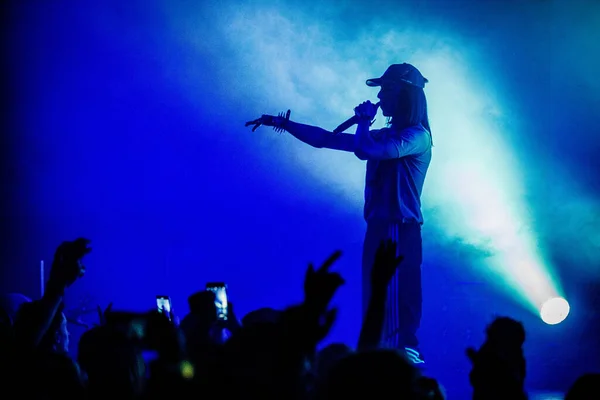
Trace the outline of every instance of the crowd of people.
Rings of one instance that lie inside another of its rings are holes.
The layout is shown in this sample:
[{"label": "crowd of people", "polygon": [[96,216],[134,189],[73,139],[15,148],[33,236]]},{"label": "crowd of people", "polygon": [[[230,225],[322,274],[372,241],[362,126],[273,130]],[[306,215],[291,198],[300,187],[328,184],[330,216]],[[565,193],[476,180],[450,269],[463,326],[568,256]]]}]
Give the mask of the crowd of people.
[{"label": "crowd of people", "polygon": [[[310,265],[304,278],[304,302],[279,310],[266,307],[237,318],[234,305],[229,304],[227,319],[220,319],[214,292],[206,290],[189,295],[190,312],[179,321],[169,312],[132,313],[111,309],[99,310],[97,325],[86,331],[79,341],[76,360],[69,357],[69,336],[64,300],[65,292],[85,275],[84,257],[91,249],[86,238],[64,242],[57,248],[43,298],[23,302],[16,311],[2,309],[1,327],[2,399],[140,399],[193,398],[232,399],[290,399],[325,400],[358,398],[423,399],[445,399],[443,386],[398,349],[386,347],[383,337],[388,285],[403,258],[397,256],[397,244],[391,240],[380,243],[372,268],[370,297],[357,344],[332,344],[322,348],[318,345],[328,334],[336,319],[336,312],[329,304],[337,291],[345,280],[333,267],[341,252],[335,252],[317,268]],[[526,399],[525,383],[526,365],[522,349],[526,333],[519,322],[507,317],[499,317],[488,326],[486,342],[478,349],[467,349],[466,354],[472,362],[470,377],[473,399]],[[599,374],[581,376],[565,397],[569,400],[600,398],[598,384]]]}]

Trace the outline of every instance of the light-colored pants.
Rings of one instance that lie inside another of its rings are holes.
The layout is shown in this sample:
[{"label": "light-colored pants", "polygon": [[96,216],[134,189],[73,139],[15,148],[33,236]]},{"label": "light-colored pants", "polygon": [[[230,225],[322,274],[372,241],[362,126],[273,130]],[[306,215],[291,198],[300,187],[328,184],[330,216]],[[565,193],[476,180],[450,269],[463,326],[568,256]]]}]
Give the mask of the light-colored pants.
[{"label": "light-colored pants", "polygon": [[398,255],[403,255],[404,259],[398,268],[388,287],[388,295],[386,305],[386,313],[382,345],[386,347],[399,348],[409,347],[417,348],[419,343],[416,334],[420,324],[422,312],[422,298],[421,275],[422,253],[421,224],[415,223],[399,223],[387,221],[369,221],[364,241],[362,263],[363,317],[366,311],[370,297],[371,289],[371,271],[377,249],[383,240],[391,239],[397,242]]}]

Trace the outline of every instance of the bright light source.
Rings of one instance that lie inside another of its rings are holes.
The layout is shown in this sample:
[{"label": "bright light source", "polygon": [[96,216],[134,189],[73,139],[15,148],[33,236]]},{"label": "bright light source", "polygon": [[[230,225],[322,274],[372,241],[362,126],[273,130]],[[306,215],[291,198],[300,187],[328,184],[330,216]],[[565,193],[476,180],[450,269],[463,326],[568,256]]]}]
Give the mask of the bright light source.
[{"label": "bright light source", "polygon": [[540,312],[540,316],[542,320],[546,323],[550,325],[554,325],[559,323],[563,321],[568,316],[570,309],[568,302],[562,297],[557,297],[547,300],[542,306]]}]

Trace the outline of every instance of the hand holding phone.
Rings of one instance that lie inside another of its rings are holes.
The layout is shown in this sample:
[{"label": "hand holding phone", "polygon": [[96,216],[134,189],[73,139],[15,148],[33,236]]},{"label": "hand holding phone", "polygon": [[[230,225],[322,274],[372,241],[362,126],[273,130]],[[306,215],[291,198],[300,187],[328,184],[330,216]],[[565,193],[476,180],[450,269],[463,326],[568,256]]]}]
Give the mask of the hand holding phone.
[{"label": "hand holding phone", "polygon": [[227,289],[227,285],[223,282],[211,282],[206,284],[206,291],[212,291],[215,295],[215,306],[217,310],[217,318],[220,320],[228,320],[228,306]]},{"label": "hand holding phone", "polygon": [[171,314],[172,306],[170,297],[168,296],[161,295],[157,295],[156,298],[157,309],[159,313],[164,313],[170,320]]}]

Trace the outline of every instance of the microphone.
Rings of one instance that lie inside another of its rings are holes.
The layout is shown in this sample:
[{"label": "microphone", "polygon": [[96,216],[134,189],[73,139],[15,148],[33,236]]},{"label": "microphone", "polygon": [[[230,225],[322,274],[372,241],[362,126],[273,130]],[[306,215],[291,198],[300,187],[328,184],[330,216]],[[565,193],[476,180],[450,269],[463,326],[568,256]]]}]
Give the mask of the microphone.
[{"label": "microphone", "polygon": [[[348,119],[338,126],[333,132],[335,134],[341,133],[359,122],[359,118],[356,114],[354,116]],[[380,107],[380,102],[379,102],[375,104],[376,110]]]}]

